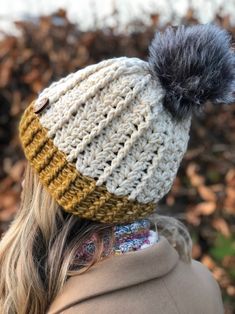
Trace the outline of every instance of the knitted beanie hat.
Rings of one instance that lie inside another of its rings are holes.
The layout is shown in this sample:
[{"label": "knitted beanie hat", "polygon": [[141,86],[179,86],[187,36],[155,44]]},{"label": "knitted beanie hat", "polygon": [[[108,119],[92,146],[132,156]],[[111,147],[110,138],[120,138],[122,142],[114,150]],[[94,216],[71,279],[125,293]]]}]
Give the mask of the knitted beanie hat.
[{"label": "knitted beanie hat", "polygon": [[148,62],[135,58],[120,57],[102,61],[71,74],[48,87],[30,105],[25,111],[20,123],[20,137],[25,155],[37,173],[42,183],[64,210],[80,217],[102,222],[127,223],[146,216],[154,210],[158,201],[170,190],[179,166],[187,147],[192,112],[200,112],[203,104],[208,100],[218,103],[228,103],[233,101],[232,93],[234,85],[234,55],[230,48],[230,38],[225,31],[214,25],[198,25],[189,27],[168,28],[165,32],[156,34],[150,47],[150,54]]}]

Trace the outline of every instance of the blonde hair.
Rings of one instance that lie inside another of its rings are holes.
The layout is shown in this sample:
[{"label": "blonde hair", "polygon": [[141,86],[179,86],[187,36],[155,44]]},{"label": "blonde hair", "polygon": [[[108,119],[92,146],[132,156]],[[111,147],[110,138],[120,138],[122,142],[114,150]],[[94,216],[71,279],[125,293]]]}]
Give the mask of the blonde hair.
[{"label": "blonde hair", "polygon": [[[110,249],[113,244],[113,225],[89,221],[67,213],[57,204],[40,182],[31,167],[27,165],[24,186],[22,194],[21,207],[10,227],[0,242],[0,314],[45,314],[49,306],[61,289],[68,277],[84,272],[101,259],[104,247],[103,238],[104,232],[110,232]],[[185,227],[174,218],[152,215],[151,219],[160,231],[176,249],[183,260],[189,262],[191,258],[191,239]],[[75,257],[82,244],[94,234],[97,236],[96,251],[91,261],[86,265],[82,265]]]}]

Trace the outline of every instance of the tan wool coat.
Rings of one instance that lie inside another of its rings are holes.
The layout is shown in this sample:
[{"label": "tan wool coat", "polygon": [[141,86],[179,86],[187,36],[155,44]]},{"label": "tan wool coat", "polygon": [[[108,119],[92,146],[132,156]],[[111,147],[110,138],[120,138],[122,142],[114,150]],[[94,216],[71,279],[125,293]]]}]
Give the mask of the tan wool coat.
[{"label": "tan wool coat", "polygon": [[224,314],[220,290],[217,283],[207,268],[197,261],[187,264],[180,260],[177,252],[164,237],[161,237],[159,242],[147,248],[134,252],[126,253],[122,255],[114,256],[102,261],[95,265],[83,274],[72,277],[66,282],[62,291],[57,297],[51,305],[48,314],[62,313],[69,314],[140,314]]}]

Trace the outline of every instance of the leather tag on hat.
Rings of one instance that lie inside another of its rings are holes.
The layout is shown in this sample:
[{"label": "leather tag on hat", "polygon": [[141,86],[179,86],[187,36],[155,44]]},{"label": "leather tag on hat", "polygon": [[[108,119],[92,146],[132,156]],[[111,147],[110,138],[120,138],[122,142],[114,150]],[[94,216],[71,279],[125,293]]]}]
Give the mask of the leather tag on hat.
[{"label": "leather tag on hat", "polygon": [[43,97],[45,98],[42,98],[37,101],[36,102],[34,106],[34,113],[38,114],[39,113],[49,104],[49,98]]}]

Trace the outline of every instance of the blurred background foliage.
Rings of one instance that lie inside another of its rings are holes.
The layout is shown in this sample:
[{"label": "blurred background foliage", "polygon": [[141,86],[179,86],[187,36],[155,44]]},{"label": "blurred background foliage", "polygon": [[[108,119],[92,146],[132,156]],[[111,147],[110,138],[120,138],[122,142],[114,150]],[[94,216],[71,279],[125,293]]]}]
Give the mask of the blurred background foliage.
[{"label": "blurred background foliage", "polygon": [[[20,21],[15,23],[20,32],[17,36],[7,35],[0,40],[0,234],[6,231],[19,206],[21,187],[20,182],[24,171],[25,161],[19,142],[17,129],[20,116],[25,108],[38,94],[45,87],[51,82],[83,67],[107,58],[122,56],[137,57],[146,59],[148,54],[147,48],[155,31],[164,29],[167,25],[159,25],[159,14],[151,14],[149,26],[138,20],[130,22],[122,32],[117,32],[115,27],[94,28],[90,31],[81,31],[79,27],[68,19],[65,11],[61,9],[55,13],[47,16],[42,16],[36,20]],[[159,204],[158,209],[159,213],[174,215],[185,223],[189,228],[194,242],[193,257],[201,261],[208,266],[218,281],[222,290],[225,304],[226,313],[235,313],[235,105],[215,107],[208,103],[204,115],[193,119],[191,134],[188,150],[182,163],[171,191]],[[230,23],[229,16],[221,16],[218,12],[214,22],[226,28],[235,37],[235,28]],[[193,10],[189,10],[179,23],[184,24],[193,24],[198,23]],[[118,25],[118,11],[114,10],[113,17]]]}]

